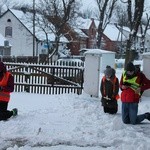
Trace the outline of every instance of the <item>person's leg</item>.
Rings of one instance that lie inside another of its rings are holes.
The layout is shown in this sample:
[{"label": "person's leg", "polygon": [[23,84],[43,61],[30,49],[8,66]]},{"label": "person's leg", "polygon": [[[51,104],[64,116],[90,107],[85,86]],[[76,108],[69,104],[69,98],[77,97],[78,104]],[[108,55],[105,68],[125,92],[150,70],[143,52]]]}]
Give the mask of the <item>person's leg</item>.
[{"label": "person's leg", "polygon": [[116,99],[113,103],[112,114],[116,114],[118,111],[118,104]]},{"label": "person's leg", "polygon": [[118,110],[118,108],[116,107],[112,108],[109,108],[109,113],[112,114],[116,114]]},{"label": "person's leg", "polygon": [[130,123],[134,125],[137,124],[141,123],[145,118],[146,120],[146,118],[145,114],[137,115],[138,113],[138,103],[131,103],[130,106],[130,114],[129,112],[130,116]]},{"label": "person's leg", "polygon": [[7,110],[8,104],[8,102],[0,102],[0,112],[8,111]]},{"label": "person's leg", "polygon": [[108,107],[105,107],[104,105],[103,109],[105,113],[108,113],[109,111]]},{"label": "person's leg", "polygon": [[122,120],[125,124],[129,124],[130,123],[129,114],[129,103],[122,103]]},{"label": "person's leg", "polygon": [[6,120],[12,116],[13,114],[13,112],[12,111],[8,111],[7,108],[8,106],[8,102],[0,102],[0,122],[2,120]]}]

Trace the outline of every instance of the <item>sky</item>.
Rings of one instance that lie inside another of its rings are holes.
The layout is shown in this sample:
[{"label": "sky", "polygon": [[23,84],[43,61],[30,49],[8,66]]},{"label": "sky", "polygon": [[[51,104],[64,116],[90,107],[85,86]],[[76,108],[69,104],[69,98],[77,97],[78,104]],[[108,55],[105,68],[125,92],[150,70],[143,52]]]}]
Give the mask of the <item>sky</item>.
[{"label": "sky", "polygon": [[[81,2],[82,6],[81,5],[81,9],[85,10],[88,9],[92,9],[90,10],[95,9],[96,5],[96,0],[79,0],[77,1]],[[24,4],[28,4],[28,3],[32,4],[33,0],[8,0],[10,1],[10,5],[15,3],[15,5],[22,4],[20,5]],[[150,5],[150,1],[149,0],[145,0],[145,7],[149,7]],[[121,0],[118,0],[118,1],[121,5],[121,1],[120,3]],[[0,4],[4,2],[2,1],[4,0],[0,1]],[[39,0],[35,0],[35,3],[39,2],[37,1]],[[123,0],[124,2],[128,0]]]},{"label": "sky", "polygon": [[[19,93],[13,92],[11,95],[11,100],[9,104],[9,109],[18,108],[18,116],[14,118],[11,118],[7,121],[0,121],[0,149],[3,150],[150,150],[150,121],[144,120],[142,124],[136,125],[127,125],[122,123],[121,116],[121,100],[118,101],[119,108],[118,109],[118,113],[114,115],[106,114],[103,111],[100,100],[101,96],[99,98],[93,97],[83,91],[83,94],[79,95],[75,94],[51,95],[45,95],[25,93]],[[150,103],[149,98],[143,95],[140,103],[139,104],[139,114],[144,113],[150,111]],[[123,69],[119,68],[115,70],[117,77],[120,79]],[[100,78],[104,75],[101,73]]]}]

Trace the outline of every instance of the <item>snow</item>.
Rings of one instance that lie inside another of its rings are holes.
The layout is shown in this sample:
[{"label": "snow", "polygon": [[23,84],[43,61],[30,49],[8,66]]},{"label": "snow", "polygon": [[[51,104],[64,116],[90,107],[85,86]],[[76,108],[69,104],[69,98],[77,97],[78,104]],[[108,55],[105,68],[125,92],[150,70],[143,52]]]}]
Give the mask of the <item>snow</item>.
[{"label": "snow", "polygon": [[85,54],[100,54],[98,55],[105,54],[114,54],[116,53],[111,51],[100,49],[85,49],[87,48],[83,49],[86,50]]},{"label": "snow", "polygon": [[[9,104],[9,108],[10,110],[17,107],[19,111],[19,115],[15,118],[12,118],[7,121],[0,121],[0,149],[11,150],[78,150],[101,150],[105,149],[110,150],[149,150],[150,148],[150,121],[144,120],[142,124],[136,125],[127,125],[122,123],[121,116],[121,100],[118,101],[119,109],[117,114],[115,115],[106,114],[104,113],[101,105],[100,98],[91,97],[87,94],[84,91],[82,95],[73,94],[53,95],[45,95],[25,93],[17,93],[13,92],[11,95],[11,100]],[[150,111],[149,97],[142,96],[141,102],[139,104],[139,114],[144,113]],[[118,68],[116,72],[119,79],[123,70]]]}]

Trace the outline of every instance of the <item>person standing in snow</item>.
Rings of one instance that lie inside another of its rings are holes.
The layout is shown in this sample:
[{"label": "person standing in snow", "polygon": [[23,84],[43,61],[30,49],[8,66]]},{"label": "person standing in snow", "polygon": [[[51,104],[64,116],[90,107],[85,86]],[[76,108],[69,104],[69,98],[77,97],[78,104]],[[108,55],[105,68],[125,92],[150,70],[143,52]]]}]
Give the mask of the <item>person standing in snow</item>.
[{"label": "person standing in snow", "polygon": [[16,116],[18,112],[19,111],[15,108],[11,110],[12,111],[7,110],[8,104],[10,100],[10,93],[14,91],[14,78],[11,74],[11,73],[7,71],[6,66],[3,62],[0,62],[0,121],[2,120],[6,120],[12,116]]},{"label": "person standing in snow", "polygon": [[150,80],[146,78],[146,77],[141,71],[137,70],[136,69],[135,65],[131,62],[130,61],[127,65],[125,70],[122,75],[120,82],[120,88],[122,92],[121,92],[122,110],[122,121],[126,124],[133,124],[133,125],[141,123],[144,119],[148,119],[150,122],[150,113],[148,112],[140,115],[136,115],[138,114],[138,104],[140,100],[141,95],[145,90],[150,88]]},{"label": "person standing in snow", "polygon": [[103,108],[103,109],[105,113],[116,114],[118,110],[118,105],[117,100],[119,89],[119,81],[115,74],[115,69],[114,69],[109,66],[107,66],[105,71],[104,72],[105,75],[104,76],[101,81],[100,90],[102,96],[101,100]]}]

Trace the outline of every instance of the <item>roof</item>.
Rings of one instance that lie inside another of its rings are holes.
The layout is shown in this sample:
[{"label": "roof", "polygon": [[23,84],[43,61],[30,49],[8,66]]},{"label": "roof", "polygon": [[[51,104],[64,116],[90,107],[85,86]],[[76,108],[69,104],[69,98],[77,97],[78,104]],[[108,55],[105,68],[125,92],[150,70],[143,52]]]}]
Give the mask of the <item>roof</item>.
[{"label": "roof", "polygon": [[113,41],[122,41],[123,39],[123,42],[126,38],[122,33],[122,37],[121,38],[121,33],[117,27],[115,26],[117,25],[112,24],[108,24],[105,29],[104,32],[104,33],[107,37]]},{"label": "roof", "polygon": [[[121,38],[121,33],[119,29],[119,27],[118,29],[114,23],[112,25],[111,23],[107,25],[103,33],[105,34],[103,35],[105,35],[112,41],[125,41],[127,38],[123,33]],[[99,21],[98,20],[94,20],[96,26],[98,29]],[[129,29],[125,27],[122,29],[127,29],[125,30]]]},{"label": "roof", "polygon": [[86,55],[87,54],[96,54],[100,55],[105,54],[115,54],[115,52],[105,50],[101,49],[81,49],[87,52],[83,53]]},{"label": "roof", "polygon": [[92,23],[92,19],[85,19],[81,17],[78,17],[76,21],[78,25],[78,28],[83,29],[89,29]]},{"label": "roof", "polygon": [[80,37],[84,38],[88,38],[88,36],[83,32],[82,31],[82,30],[77,28],[73,28],[73,29]]},{"label": "roof", "polygon": [[[32,14],[28,12],[24,13],[23,11],[12,9],[10,9],[10,11],[23,25],[29,30],[32,35],[33,33],[33,24],[31,18],[32,18]],[[38,39],[42,41],[46,39],[46,35],[45,34],[41,29],[40,27],[36,26],[35,27],[35,35]],[[55,40],[55,36],[53,32],[52,34],[49,30],[48,37],[50,41],[54,41]],[[63,35],[60,39],[60,42],[68,42],[68,41]],[[41,17],[39,16],[38,16],[39,18]]]}]

